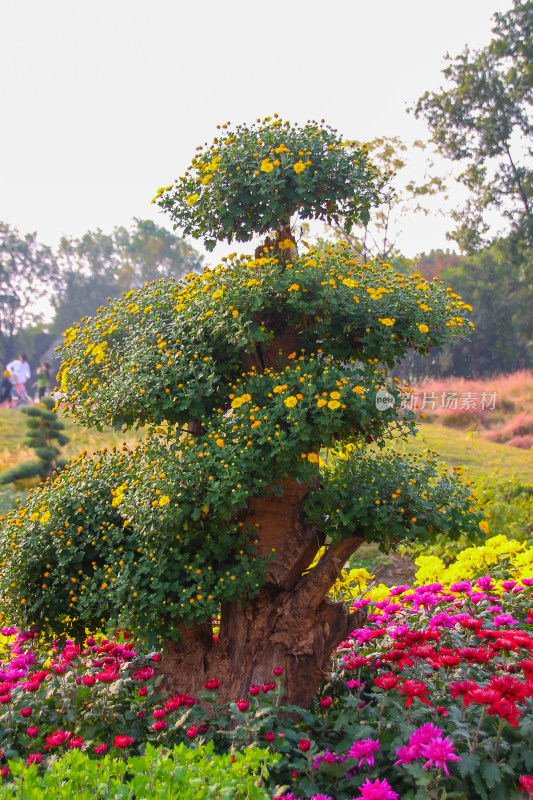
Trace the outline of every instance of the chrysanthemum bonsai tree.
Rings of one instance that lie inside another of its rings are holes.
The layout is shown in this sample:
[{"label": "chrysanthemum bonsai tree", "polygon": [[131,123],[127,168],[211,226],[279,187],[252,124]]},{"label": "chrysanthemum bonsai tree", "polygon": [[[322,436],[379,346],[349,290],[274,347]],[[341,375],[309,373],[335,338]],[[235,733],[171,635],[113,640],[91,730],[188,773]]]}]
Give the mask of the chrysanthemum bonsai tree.
[{"label": "chrysanthemum bonsai tree", "polygon": [[[209,149],[199,149],[185,178],[158,192],[157,201],[186,233],[203,237],[208,247],[223,239],[247,241],[257,232],[266,236],[265,246],[249,257],[235,257],[178,283],[161,281],[130,292],[66,332],[61,377],[65,406],[79,422],[91,425],[146,426],[148,435],[138,447],[82,455],[29,496],[26,506],[4,520],[1,577],[6,617],[23,625],[74,636],[107,625],[125,626],[165,648],[160,664],[167,690],[196,693],[210,677],[220,679],[222,700],[243,697],[251,684],[271,680],[273,667],[285,668],[288,702],[307,705],[327,672],[331,652],[356,624],[346,606],[326,598],[347,559],[363,541],[378,541],[383,548],[445,530],[452,536],[478,528],[470,490],[458,479],[437,472],[432,458],[403,457],[383,444],[393,435],[409,434],[413,424],[401,406],[402,388],[386,375],[411,347],[422,351],[448,342],[467,328],[460,299],[439,283],[400,275],[384,264],[362,266],[343,248],[298,254],[293,229],[296,218],[342,217],[348,225],[366,219],[382,188],[364,150],[350,151],[334,131],[321,124],[291,125],[275,119],[222,132]],[[220,613],[218,641],[213,639],[212,618]],[[322,464],[323,447],[340,454]],[[324,554],[308,569],[321,547]]]}]

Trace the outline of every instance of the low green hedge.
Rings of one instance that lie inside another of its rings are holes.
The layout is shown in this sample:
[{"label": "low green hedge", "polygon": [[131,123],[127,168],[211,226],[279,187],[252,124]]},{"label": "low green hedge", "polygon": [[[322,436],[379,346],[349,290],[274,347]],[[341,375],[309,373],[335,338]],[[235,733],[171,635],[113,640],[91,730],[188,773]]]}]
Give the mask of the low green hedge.
[{"label": "low green hedge", "polygon": [[0,798],[13,798],[29,800],[150,800],[157,797],[166,800],[263,800],[270,800],[271,796],[264,787],[263,782],[268,776],[268,767],[275,763],[280,757],[256,748],[233,754],[215,755],[212,742],[197,748],[189,747],[182,743],[170,751],[147,744],[145,755],[121,759],[117,752],[114,757],[107,755],[98,762],[79,750],[72,750],[54,762],[44,774],[40,775],[36,763],[26,767],[22,761],[10,761],[7,782],[0,786]]}]

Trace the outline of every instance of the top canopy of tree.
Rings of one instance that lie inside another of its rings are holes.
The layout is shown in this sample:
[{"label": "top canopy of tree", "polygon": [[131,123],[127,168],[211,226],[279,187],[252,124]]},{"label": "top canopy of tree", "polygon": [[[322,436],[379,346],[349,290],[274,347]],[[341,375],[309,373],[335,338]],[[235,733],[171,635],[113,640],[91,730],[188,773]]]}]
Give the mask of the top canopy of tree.
[{"label": "top canopy of tree", "polygon": [[217,241],[249,241],[254,235],[287,228],[295,212],[303,219],[315,218],[329,220],[342,216],[348,231],[356,220],[368,221],[370,207],[378,203],[383,182],[369,161],[366,146],[350,151],[335,130],[323,124],[309,123],[302,127],[281,120],[275,115],[251,126],[237,125],[233,131],[224,123],[220,134],[209,147],[200,147],[187,172],[171,186],[160,188],[153,201],[169,213],[176,227],[197,238],[203,237],[207,250],[212,250]]},{"label": "top canopy of tree", "polygon": [[531,140],[533,129],[531,110],[533,102],[533,0],[515,0],[513,8],[507,12],[495,15],[494,37],[488,46],[478,51],[466,50],[454,58],[448,57],[449,65],[443,70],[447,83],[439,92],[426,92],[418,101],[415,114],[424,116],[429,125],[435,142],[446,157],[467,163],[460,179],[472,193],[466,207],[453,215],[458,227],[451,235],[466,252],[485,246],[490,228],[485,211],[495,209],[509,221],[512,234],[530,245],[533,241],[533,176]]}]

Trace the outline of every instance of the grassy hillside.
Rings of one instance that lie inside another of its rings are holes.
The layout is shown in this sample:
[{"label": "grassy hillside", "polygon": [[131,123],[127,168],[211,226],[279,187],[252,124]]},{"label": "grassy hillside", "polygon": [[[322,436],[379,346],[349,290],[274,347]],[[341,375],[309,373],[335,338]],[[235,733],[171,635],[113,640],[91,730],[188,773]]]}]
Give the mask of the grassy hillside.
[{"label": "grassy hillside", "polygon": [[[33,451],[26,449],[23,444],[26,434],[26,415],[19,409],[10,409],[2,408],[0,412],[0,468],[3,469],[25,459],[33,457]],[[65,424],[65,433],[70,439],[63,452],[66,457],[71,458],[84,449],[91,451],[120,444],[124,441],[137,441],[141,438],[138,432],[129,432],[125,434],[109,429],[101,432],[79,426],[66,417],[62,416],[62,420]]]},{"label": "grassy hillside", "polygon": [[460,430],[439,424],[426,422],[421,424],[418,435],[410,439],[407,445],[399,441],[396,445],[397,449],[423,453],[428,448],[437,452],[440,460],[452,466],[459,465],[463,466],[470,477],[475,478],[486,477],[490,472],[497,471],[505,477],[516,477],[523,483],[533,483],[533,453],[510,445],[496,443],[483,439],[476,432]]},{"label": "grassy hillside", "polygon": [[[409,440],[408,444],[397,442],[398,449],[419,452],[429,449],[437,451],[441,460],[452,466],[462,464],[472,478],[483,477],[495,469],[506,477],[517,477],[524,483],[533,483],[533,452],[485,440],[476,431],[467,431],[428,421],[421,422],[419,434]],[[32,457],[32,451],[22,446],[25,435],[25,415],[18,409],[0,409],[0,470]],[[124,441],[133,442],[142,438],[142,432],[129,431],[126,435],[110,429],[101,432],[76,425],[67,418],[62,418],[66,426],[65,432],[71,440],[64,450],[65,457],[73,457],[84,449],[91,451],[120,444]]]}]

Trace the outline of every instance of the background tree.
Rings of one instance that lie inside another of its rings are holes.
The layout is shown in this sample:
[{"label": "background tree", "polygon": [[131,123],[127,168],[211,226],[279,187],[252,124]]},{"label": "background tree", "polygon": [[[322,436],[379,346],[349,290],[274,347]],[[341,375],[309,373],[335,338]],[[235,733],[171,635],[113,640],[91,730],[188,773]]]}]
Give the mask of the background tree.
[{"label": "background tree", "polygon": [[348,145],[358,151],[364,147],[387,190],[383,195],[379,206],[372,208],[368,220],[357,223],[350,232],[346,230],[342,219],[330,227],[338,240],[346,242],[352,251],[358,255],[363,262],[373,259],[388,261],[401,268],[406,265],[407,260],[402,255],[398,247],[405,220],[418,213],[429,214],[427,199],[439,193],[443,194],[446,190],[445,180],[433,174],[434,163],[431,158],[426,159],[424,181],[420,183],[404,177],[407,165],[406,153],[414,148],[422,152],[428,147],[421,141],[415,141],[410,149],[399,137],[377,137],[366,143],[349,140]]},{"label": "background tree", "polygon": [[[244,696],[250,684],[270,681],[274,667],[285,668],[288,702],[307,705],[327,672],[331,652],[361,619],[326,597],[346,560],[364,540],[377,540],[385,550],[405,538],[421,539],[440,529],[455,536],[477,530],[471,488],[435,468],[433,457],[417,459],[378,449],[392,433],[407,435],[414,426],[399,406],[403,390],[386,375],[411,346],[421,351],[459,336],[467,327],[462,302],[439,283],[404,277],[385,265],[362,268],[345,247],[298,255],[292,233],[293,219],[344,216],[348,226],[367,216],[380,194],[380,182],[365,153],[348,150],[335,131],[315,123],[300,127],[268,118],[262,124],[225,131],[210,148],[197,154],[183,181],[159,191],[160,203],[188,232],[213,242],[224,238],[248,240],[256,230],[268,235],[256,257],[230,257],[224,264],[178,283],[163,280],[132,291],[66,333],[61,389],[74,416],[85,424],[148,425],[147,438],[136,448],[82,455],[30,496],[26,507],[8,515],[0,542],[0,580],[9,620],[83,637],[86,625],[122,624],[166,647],[160,667],[167,691],[197,692],[209,677],[219,677],[222,701]],[[319,452],[324,445],[339,448],[339,457],[320,469]],[[219,641],[212,640],[212,618],[220,613]],[[326,548],[312,570],[308,569],[322,546]]]},{"label": "background tree", "polygon": [[7,223],[0,222],[0,337],[1,357],[4,362],[11,360],[15,355],[15,336],[20,330],[33,326],[42,320],[43,312],[39,308],[39,302],[51,297],[56,287],[59,276],[56,260],[50,248],[37,243],[37,233],[22,235]]},{"label": "background tree", "polygon": [[495,210],[507,223],[506,231],[530,247],[533,241],[533,196],[532,133],[533,73],[531,66],[533,31],[533,1],[515,0],[512,10],[495,16],[494,37],[488,46],[478,51],[466,50],[454,58],[447,56],[449,64],[443,72],[447,84],[437,92],[427,92],[418,100],[415,115],[424,117],[430,128],[434,142],[443,155],[466,166],[459,179],[469,190],[470,196],[464,208],[453,213],[457,227],[450,235],[466,253],[479,249],[494,239],[488,211]]},{"label": "background tree", "polygon": [[178,279],[188,273],[197,271],[201,268],[202,256],[187,242],[150,220],[135,219],[130,228],[116,227],[111,234],[105,234],[100,230],[89,232],[79,239],[62,238],[57,256],[61,267],[62,286],[56,305],[56,312],[53,328],[57,335],[61,335],[66,328],[81,317],[92,315],[100,305],[104,305],[109,297],[114,297],[125,291],[141,287],[145,282],[171,277]]},{"label": "background tree", "polygon": [[433,348],[426,358],[412,352],[399,370],[398,375],[421,378],[451,375],[478,378],[533,368],[533,319],[531,313],[532,297],[530,284],[524,279],[523,253],[514,238],[500,240],[491,247],[468,256],[441,250],[421,254],[414,259],[413,268],[428,280],[437,277],[456,290],[471,308],[467,309],[474,327],[467,340],[458,341],[440,350]]},{"label": "background tree", "polygon": [[517,263],[502,243],[472,256],[464,257],[457,266],[447,265],[441,273],[442,278],[456,289],[473,307],[470,317],[475,326],[468,342],[459,342],[447,352],[441,373],[453,375],[457,374],[475,378],[527,369],[533,367],[533,324],[531,312],[531,290],[523,280],[521,262]]}]

